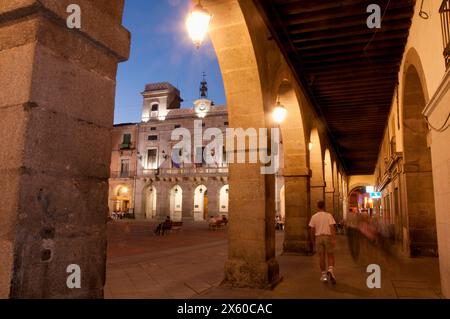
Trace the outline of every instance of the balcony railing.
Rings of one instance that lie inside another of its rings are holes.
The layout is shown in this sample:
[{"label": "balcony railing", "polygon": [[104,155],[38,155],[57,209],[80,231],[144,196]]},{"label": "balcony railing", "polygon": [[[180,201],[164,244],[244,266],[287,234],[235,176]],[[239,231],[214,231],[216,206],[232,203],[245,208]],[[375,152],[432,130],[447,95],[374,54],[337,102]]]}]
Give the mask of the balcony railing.
[{"label": "balcony railing", "polygon": [[443,39],[444,51],[444,56],[447,68],[449,68],[450,66],[450,0],[444,0],[439,10],[441,19],[441,26]]},{"label": "balcony railing", "polygon": [[158,175],[165,176],[182,176],[205,175],[224,175],[228,174],[228,167],[202,167],[198,168],[174,168],[152,169],[144,170],[143,173],[144,176],[149,177]]},{"label": "balcony railing", "polygon": [[119,144],[118,149],[122,151],[125,150],[131,150],[133,149],[133,145],[130,141],[130,143],[123,143]]},{"label": "balcony railing", "polygon": [[110,178],[130,178],[134,177],[134,174],[132,172],[128,171],[114,171],[110,173]]}]

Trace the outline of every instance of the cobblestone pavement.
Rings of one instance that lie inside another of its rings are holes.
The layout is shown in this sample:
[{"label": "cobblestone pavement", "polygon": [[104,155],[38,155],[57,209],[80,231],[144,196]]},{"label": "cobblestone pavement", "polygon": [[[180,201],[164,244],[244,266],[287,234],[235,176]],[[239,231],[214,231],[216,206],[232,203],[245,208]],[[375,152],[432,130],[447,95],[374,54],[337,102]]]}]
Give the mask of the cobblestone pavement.
[{"label": "cobblestone pavement", "polygon": [[[108,248],[107,281],[105,288],[105,298],[136,299],[156,298],[160,299],[221,298],[284,298],[288,299],[307,298],[440,298],[438,258],[400,258],[388,257],[377,249],[363,245],[360,259],[356,264],[350,254],[345,236],[339,236],[338,240],[336,273],[339,283],[335,286],[319,283],[318,256],[285,256],[281,254],[283,232],[277,232],[277,258],[283,278],[282,282],[273,290],[233,289],[220,287],[223,276],[223,269],[227,254],[227,235],[226,230],[209,231],[206,223],[198,223],[186,224],[183,229],[163,237],[153,235],[154,223],[148,222],[111,222],[108,227]],[[365,268],[370,264],[377,264],[381,266],[382,282],[381,289],[368,289],[366,282],[368,275]]]}]

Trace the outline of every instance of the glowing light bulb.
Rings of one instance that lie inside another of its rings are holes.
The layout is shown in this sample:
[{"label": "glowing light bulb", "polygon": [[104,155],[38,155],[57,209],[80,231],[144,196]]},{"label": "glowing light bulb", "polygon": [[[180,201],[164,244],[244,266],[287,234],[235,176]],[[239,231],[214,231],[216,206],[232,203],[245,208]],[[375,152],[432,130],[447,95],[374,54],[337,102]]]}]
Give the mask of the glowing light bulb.
[{"label": "glowing light bulb", "polygon": [[190,13],[186,21],[186,24],[189,35],[197,48],[199,48],[201,45],[208,32],[210,23],[212,18],[211,14],[207,10],[202,7],[199,2],[193,9]]},{"label": "glowing light bulb", "polygon": [[273,120],[277,123],[279,124],[283,122],[285,119],[287,115],[287,111],[285,107],[278,102],[272,114]]}]

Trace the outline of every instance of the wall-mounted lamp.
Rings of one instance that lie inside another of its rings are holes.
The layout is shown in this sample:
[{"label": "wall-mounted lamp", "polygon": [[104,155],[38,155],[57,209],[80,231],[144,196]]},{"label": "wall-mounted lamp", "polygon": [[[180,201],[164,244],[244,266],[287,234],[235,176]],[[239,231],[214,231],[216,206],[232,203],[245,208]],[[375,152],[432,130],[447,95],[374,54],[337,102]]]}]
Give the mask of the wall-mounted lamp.
[{"label": "wall-mounted lamp", "polygon": [[274,109],[272,115],[273,119],[277,124],[281,124],[285,119],[287,115],[287,110],[278,100],[277,104]]}]

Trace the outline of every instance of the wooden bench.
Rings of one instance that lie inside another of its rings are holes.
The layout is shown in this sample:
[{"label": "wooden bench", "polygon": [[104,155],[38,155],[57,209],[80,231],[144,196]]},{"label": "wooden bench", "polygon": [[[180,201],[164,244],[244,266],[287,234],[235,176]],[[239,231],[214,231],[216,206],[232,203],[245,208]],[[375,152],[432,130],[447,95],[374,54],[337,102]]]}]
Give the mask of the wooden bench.
[{"label": "wooden bench", "polygon": [[156,228],[155,233],[156,235],[160,235],[169,234],[173,231],[179,231],[182,229],[183,223],[184,222],[174,222],[166,223],[168,222],[163,222]]}]

